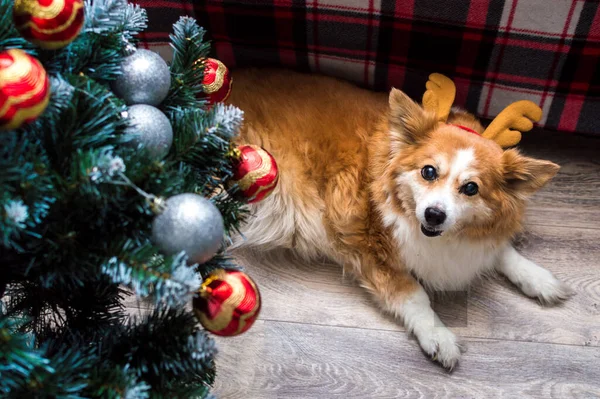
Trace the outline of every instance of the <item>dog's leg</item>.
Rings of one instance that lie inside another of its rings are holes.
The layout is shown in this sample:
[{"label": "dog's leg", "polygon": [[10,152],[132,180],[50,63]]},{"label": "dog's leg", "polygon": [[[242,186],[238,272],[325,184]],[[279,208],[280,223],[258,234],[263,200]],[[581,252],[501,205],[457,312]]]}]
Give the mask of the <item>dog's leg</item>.
[{"label": "dog's leg", "polygon": [[545,269],[530,261],[517,252],[512,246],[508,246],[503,252],[497,266],[497,270],[504,275],[526,295],[533,298],[537,298],[542,304],[547,305],[555,304],[566,299],[574,293],[572,289],[564,283],[555,278],[552,273]]},{"label": "dog's leg", "polygon": [[360,277],[361,284],[366,288],[371,291],[383,309],[397,317],[401,318],[407,330],[415,335],[422,349],[430,356],[445,367],[451,370],[455,367],[461,355],[460,347],[455,336],[441,321],[432,309],[428,295],[420,284],[407,272],[382,266],[367,267],[363,264],[361,268]]},{"label": "dog's leg", "polygon": [[396,257],[392,255],[389,248],[394,246],[387,243],[387,235],[373,228],[373,220],[369,218],[371,214],[369,191],[357,189],[361,184],[361,170],[357,168],[340,173],[326,189],[326,201],[328,205],[325,216],[331,237],[335,237],[337,260],[356,276],[362,286],[370,291],[383,309],[396,317],[401,318],[407,330],[415,335],[421,347],[427,354],[447,368],[454,368],[461,354],[456,336],[442,323],[432,309],[428,295],[423,288],[409,272],[397,267],[391,267],[389,262],[395,262]]}]

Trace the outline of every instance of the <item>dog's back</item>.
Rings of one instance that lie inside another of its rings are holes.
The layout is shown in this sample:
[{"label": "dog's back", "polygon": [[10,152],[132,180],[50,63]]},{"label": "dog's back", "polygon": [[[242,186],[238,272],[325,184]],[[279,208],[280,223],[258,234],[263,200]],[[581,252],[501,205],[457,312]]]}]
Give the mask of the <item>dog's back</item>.
[{"label": "dog's back", "polygon": [[[327,237],[326,209],[328,200],[337,203],[335,209],[351,211],[360,196],[360,203],[366,206],[368,201],[367,178],[367,154],[369,142],[387,106],[387,95],[374,93],[328,77],[302,74],[281,70],[252,70],[234,71],[235,86],[228,102],[245,111],[245,122],[237,142],[264,146],[276,159],[281,173],[278,186],[270,197],[256,207],[254,217],[244,231],[244,245],[293,248],[301,255],[308,257],[319,255],[331,255],[331,237]],[[338,194],[340,186],[344,191],[343,195]]]},{"label": "dog's back", "polygon": [[[357,153],[362,142],[372,132],[367,129],[373,126],[387,107],[387,95],[361,89],[351,84],[324,76],[303,74],[282,70],[249,69],[234,71],[234,87],[228,102],[237,106],[245,112],[246,125],[241,134],[240,140],[261,140],[267,150],[283,151],[287,148],[293,148],[296,153],[302,148],[308,157],[307,162],[313,166],[320,166],[315,163],[324,160],[328,165],[331,161],[330,154]],[[252,130],[247,127],[254,128],[256,135],[252,136]]]}]

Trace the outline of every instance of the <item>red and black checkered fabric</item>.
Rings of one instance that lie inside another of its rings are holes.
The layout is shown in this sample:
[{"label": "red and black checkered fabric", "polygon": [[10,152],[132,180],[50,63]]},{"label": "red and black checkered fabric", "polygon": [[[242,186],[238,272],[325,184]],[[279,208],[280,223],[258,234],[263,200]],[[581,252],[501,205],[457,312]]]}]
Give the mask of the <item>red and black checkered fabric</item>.
[{"label": "red and black checkered fabric", "polygon": [[400,88],[417,100],[422,96],[427,76],[432,72],[444,73],[455,81],[457,88],[456,104],[487,118],[491,118],[512,101],[529,98],[545,110],[541,126],[569,132],[600,133],[600,5],[598,0],[239,0],[140,0],[139,4],[148,9],[150,28],[143,38],[148,45],[162,52],[172,25],[181,14],[193,16],[206,28],[213,43],[214,55],[231,68],[238,66],[282,66],[304,71],[318,72],[347,79],[377,90],[388,90],[392,86]]}]

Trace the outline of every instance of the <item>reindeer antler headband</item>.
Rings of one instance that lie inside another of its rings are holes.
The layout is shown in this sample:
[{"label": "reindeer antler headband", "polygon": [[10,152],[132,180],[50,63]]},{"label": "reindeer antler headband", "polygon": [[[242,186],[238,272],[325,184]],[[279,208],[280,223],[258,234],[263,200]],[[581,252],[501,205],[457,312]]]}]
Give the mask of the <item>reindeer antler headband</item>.
[{"label": "reindeer antler headband", "polygon": [[[542,110],[533,102],[526,100],[522,100],[513,103],[508,106],[498,115],[494,119],[481,135],[484,137],[492,140],[504,148],[510,147],[519,143],[521,139],[521,132],[525,132],[533,129],[533,122],[538,122],[542,116]],[[454,101],[456,89],[452,80],[442,74],[434,73],[429,76],[429,79],[426,84],[427,91],[424,93],[422,102],[425,109],[436,114],[440,122],[446,122],[450,113],[451,108]]]}]

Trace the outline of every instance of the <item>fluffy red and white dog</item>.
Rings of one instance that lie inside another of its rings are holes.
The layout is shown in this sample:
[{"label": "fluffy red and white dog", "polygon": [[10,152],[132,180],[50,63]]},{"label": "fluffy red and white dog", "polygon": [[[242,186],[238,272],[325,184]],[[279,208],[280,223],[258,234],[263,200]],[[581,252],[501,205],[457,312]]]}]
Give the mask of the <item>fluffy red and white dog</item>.
[{"label": "fluffy red and white dog", "polygon": [[392,89],[389,95],[371,92],[331,78],[270,70],[239,70],[234,73],[236,86],[229,101],[245,111],[245,122],[238,142],[262,146],[274,156],[279,166],[279,184],[270,197],[252,207],[254,215],[243,230],[244,239],[237,246],[258,246],[268,249],[279,247],[291,248],[308,260],[324,255],[339,263],[370,291],[383,309],[401,319],[407,329],[415,335],[424,351],[446,367],[452,369],[462,355],[456,336],[444,326],[432,309],[425,288],[456,291],[464,289],[478,276],[495,270],[503,274],[527,295],[546,303],[554,303],[567,297],[572,291],[548,271],[521,256],[511,245],[511,239],[520,231],[527,198],[551,179],[559,169],[556,164],[523,156],[515,149],[505,150],[495,142],[456,125],[481,133],[485,130],[477,119],[464,111],[450,112],[446,124],[398,90]]}]

